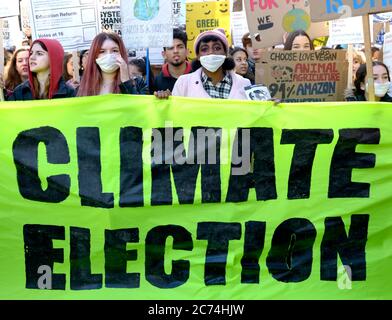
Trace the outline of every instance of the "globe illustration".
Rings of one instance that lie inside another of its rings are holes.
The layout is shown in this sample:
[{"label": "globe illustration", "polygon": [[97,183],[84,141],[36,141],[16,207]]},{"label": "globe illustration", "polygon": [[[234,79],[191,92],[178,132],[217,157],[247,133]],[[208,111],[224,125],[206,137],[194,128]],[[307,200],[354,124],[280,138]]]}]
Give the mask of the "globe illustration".
[{"label": "globe illustration", "polygon": [[156,16],[159,12],[159,0],[136,0],[134,7],[134,15],[137,19],[141,20],[146,21],[150,20],[156,17]]},{"label": "globe illustration", "polygon": [[295,8],[291,10],[283,17],[283,22],[282,22],[284,30],[287,32],[292,32],[298,30],[305,30],[305,31],[310,27],[311,21],[309,14],[305,11],[301,9],[297,9]]}]

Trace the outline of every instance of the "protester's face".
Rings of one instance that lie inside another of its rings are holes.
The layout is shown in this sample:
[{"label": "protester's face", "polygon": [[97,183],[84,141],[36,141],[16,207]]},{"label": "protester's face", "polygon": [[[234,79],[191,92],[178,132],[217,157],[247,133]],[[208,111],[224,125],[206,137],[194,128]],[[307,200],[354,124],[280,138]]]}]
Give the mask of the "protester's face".
[{"label": "protester's face", "polygon": [[167,63],[168,63],[174,66],[179,66],[183,64],[186,60],[187,54],[188,56],[188,51],[185,46],[185,45],[182,41],[178,39],[174,39],[173,42],[173,47],[169,47],[163,52],[163,56]]},{"label": "protester's face", "polygon": [[73,61],[71,56],[68,60],[66,67],[67,67],[67,73],[72,76],[73,76]]},{"label": "protester's face", "polygon": [[99,52],[99,54],[97,58],[100,58],[108,54],[120,54],[120,50],[118,44],[112,40],[110,39],[106,39],[103,43]]},{"label": "protester's face", "polygon": [[16,69],[19,75],[23,78],[27,78],[28,76],[29,55],[29,53],[26,49],[25,51],[21,51],[17,53],[16,60]]},{"label": "protester's face", "polygon": [[206,42],[201,41],[199,50],[198,57],[203,56],[214,54],[215,55],[226,55],[225,51],[224,46],[219,40],[215,41],[209,41],[208,43]]},{"label": "protester's face", "polygon": [[49,56],[47,51],[45,51],[39,43],[35,43],[31,49],[30,52],[29,63],[31,72],[36,73],[47,71],[50,67]]},{"label": "protester's face", "polygon": [[361,61],[359,59],[355,58],[353,60],[353,74],[355,75],[361,64]]},{"label": "protester's face", "polygon": [[373,67],[373,75],[374,81],[375,83],[379,83],[381,84],[389,82],[388,75],[387,71],[384,66],[380,65],[377,65]]},{"label": "protester's face", "polygon": [[129,76],[132,78],[139,77],[143,77],[143,76],[142,72],[138,69],[138,67],[132,64],[129,64],[128,67],[129,72]]},{"label": "protester's face", "polygon": [[375,61],[379,61],[380,55],[380,51],[376,51],[373,53],[372,60]]},{"label": "protester's face", "polygon": [[306,36],[300,35],[296,37],[295,37],[292,45],[292,49],[293,51],[304,50],[311,50],[311,48],[309,40]]},{"label": "protester's face", "polygon": [[246,74],[248,70],[248,66],[247,57],[245,53],[241,51],[237,51],[233,56],[233,57],[235,64],[235,71],[237,74],[244,75]]},{"label": "protester's face", "polygon": [[82,65],[83,69],[87,69],[86,68],[88,57],[89,51],[87,51],[83,54],[82,59]]},{"label": "protester's face", "polygon": [[256,61],[260,60],[262,56],[262,53],[267,51],[265,50],[267,49],[253,49],[253,59]]}]

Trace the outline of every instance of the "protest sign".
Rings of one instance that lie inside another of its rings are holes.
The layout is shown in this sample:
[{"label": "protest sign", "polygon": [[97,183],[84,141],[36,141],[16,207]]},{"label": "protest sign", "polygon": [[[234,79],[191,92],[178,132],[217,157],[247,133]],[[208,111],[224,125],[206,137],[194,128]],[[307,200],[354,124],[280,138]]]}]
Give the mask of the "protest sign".
[{"label": "protest sign", "polygon": [[72,51],[78,49],[85,49],[89,48],[93,39],[101,31],[98,9],[98,0],[92,0],[81,1],[77,0],[68,0],[65,2],[62,0],[30,0],[30,20],[32,31],[32,36],[33,40],[40,38],[50,38],[57,39],[62,45],[65,51]]},{"label": "protest sign", "polygon": [[21,30],[20,29],[19,17],[17,16],[6,18],[1,20],[3,20],[3,26],[2,30],[3,34],[3,44],[4,48],[14,48],[20,46],[22,42],[23,38],[23,34]]},{"label": "protest sign", "polygon": [[260,34],[261,37],[260,41],[253,41],[252,44],[254,48],[264,48],[269,47],[283,43],[284,34],[292,32],[300,29],[306,31],[312,39],[315,38],[328,35],[328,25],[325,23],[311,23],[309,8],[309,4],[307,0],[298,0],[276,1],[270,0],[264,1],[244,0],[246,11],[249,30],[252,34]]},{"label": "protest sign", "polygon": [[121,19],[120,4],[120,0],[100,0],[100,11],[101,25],[102,31],[111,31],[116,33],[121,36]]},{"label": "protest sign", "polygon": [[347,83],[347,73],[348,69],[345,50],[294,51],[281,51],[275,50],[263,53],[262,62],[256,64],[256,83],[262,83],[268,87],[272,97],[287,102],[328,101],[344,101],[343,93]]},{"label": "protest sign", "polygon": [[193,50],[194,41],[199,34],[205,31],[221,28],[225,30],[229,43],[231,43],[230,20],[230,4],[229,0],[222,0],[218,1],[192,2],[186,3],[186,30],[188,37],[188,49],[190,58],[194,58],[196,56]]},{"label": "protest sign", "polygon": [[271,96],[269,91],[267,87],[260,85],[252,85],[244,88],[248,99],[251,100],[266,101],[271,100]]},{"label": "protest sign", "polygon": [[172,0],[173,16],[172,15],[173,23],[173,27],[180,28],[184,30],[186,29],[186,5],[185,0]]},{"label": "protest sign", "polygon": [[[392,242],[390,217],[392,181],[391,163],[392,143],[392,107],[382,103],[328,103],[282,104],[275,107],[273,102],[176,98],[160,101],[150,96],[124,95],[105,95],[92,97],[14,102],[5,102],[0,105],[2,172],[0,176],[0,260],[0,299],[105,299],[156,300],[179,299],[199,300],[218,299],[392,299],[392,277],[388,277],[392,261]],[[243,172],[237,172],[243,167],[249,167]]]},{"label": "protest sign", "polygon": [[364,43],[363,27],[362,22],[362,17],[354,17],[352,18],[340,19],[331,21],[329,25],[329,31],[330,37],[329,35],[328,45],[347,44],[357,44]]},{"label": "protest sign", "polygon": [[385,65],[387,65],[390,72],[391,74],[392,70],[392,32],[391,32],[384,34],[383,56],[383,61]]},{"label": "protest sign", "polygon": [[25,37],[31,36],[31,30],[29,12],[30,3],[29,0],[21,0],[20,3],[20,15],[22,31]]},{"label": "protest sign", "polygon": [[15,16],[18,16],[19,14],[19,1],[14,1],[16,0],[12,1],[4,1],[0,2],[0,18]]},{"label": "protest sign", "polygon": [[311,16],[312,21],[323,21],[332,20],[357,16],[362,16],[366,14],[373,13],[378,13],[383,12],[392,11],[392,1],[388,0],[320,0],[310,0]]},{"label": "protest sign", "polygon": [[242,11],[232,12],[231,15],[231,21],[232,39],[234,46],[243,47],[242,43],[242,39],[243,35],[249,32],[249,31],[246,18],[246,14],[244,10]]},{"label": "protest sign", "polygon": [[171,46],[173,42],[172,19],[172,6],[167,4],[167,2],[163,0],[121,0],[122,37],[127,48],[137,49],[142,48]]}]

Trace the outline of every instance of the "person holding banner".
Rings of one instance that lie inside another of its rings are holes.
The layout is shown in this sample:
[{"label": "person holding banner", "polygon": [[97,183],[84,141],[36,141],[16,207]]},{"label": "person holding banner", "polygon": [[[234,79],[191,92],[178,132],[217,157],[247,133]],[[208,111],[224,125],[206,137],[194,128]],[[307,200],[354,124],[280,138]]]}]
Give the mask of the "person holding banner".
[{"label": "person holding banner", "polygon": [[72,97],[75,95],[75,90],[67,85],[62,77],[62,70],[64,51],[60,42],[54,39],[37,39],[31,45],[29,53],[29,65],[28,80],[27,80],[15,88],[14,92],[8,97],[8,100],[13,101],[43,99],[50,99]]},{"label": "person holding banner", "polygon": [[193,61],[192,65],[194,72],[180,76],[175,84],[173,91],[173,96],[179,96],[205,98],[236,99],[246,100],[247,96],[244,88],[251,85],[250,81],[232,71],[236,67],[232,58],[227,57],[229,49],[229,44],[223,29],[214,29],[199,34],[194,43],[194,51],[198,57]]},{"label": "person holding banner", "polygon": [[303,51],[310,50],[314,50],[314,46],[309,36],[305,31],[301,30],[297,30],[288,34],[284,45],[284,50]]},{"label": "person holding banner", "polygon": [[[382,63],[377,61],[373,61],[373,72],[375,92],[375,97],[376,101],[385,102],[392,102],[392,97],[388,95],[391,83],[390,73],[386,65]],[[367,77],[366,64],[362,64],[359,68],[356,74],[356,79],[354,83],[355,87],[354,93],[351,89],[352,94],[350,95],[346,93],[346,101],[368,101]]]},{"label": "person holding banner", "polygon": [[148,94],[148,88],[142,79],[138,78],[134,79],[130,79],[128,67],[128,58],[126,49],[122,40],[117,34],[112,32],[108,33],[102,32],[94,38],[88,53],[87,63],[81,81],[78,91],[77,96],[93,96],[113,93],[132,94]]},{"label": "person holding banner", "polygon": [[28,79],[29,69],[28,70],[29,52],[29,47],[21,47],[15,51],[11,59],[11,61],[6,74],[5,83],[6,97],[10,96],[16,87],[20,84]]},{"label": "person holding banner", "polygon": [[162,55],[166,62],[162,66],[162,71],[155,77],[154,84],[154,90],[158,92],[154,95],[157,95],[161,91],[169,90],[171,92],[179,76],[192,72],[191,64],[187,61],[187,57],[189,53],[187,47],[187,40],[188,42],[187,33],[177,28],[173,29],[173,47],[163,47]]}]

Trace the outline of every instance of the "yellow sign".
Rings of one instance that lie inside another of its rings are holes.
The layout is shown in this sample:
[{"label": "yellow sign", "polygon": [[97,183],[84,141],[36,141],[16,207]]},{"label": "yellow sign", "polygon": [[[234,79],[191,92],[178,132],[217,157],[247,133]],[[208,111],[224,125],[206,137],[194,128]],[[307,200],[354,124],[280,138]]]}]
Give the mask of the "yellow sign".
[{"label": "yellow sign", "polygon": [[194,41],[199,34],[205,31],[212,30],[218,28],[222,28],[225,30],[229,43],[231,43],[230,22],[230,0],[216,0],[218,1],[194,2],[186,3],[186,30],[188,37],[188,42],[189,56],[192,60],[196,55],[193,49]]}]

